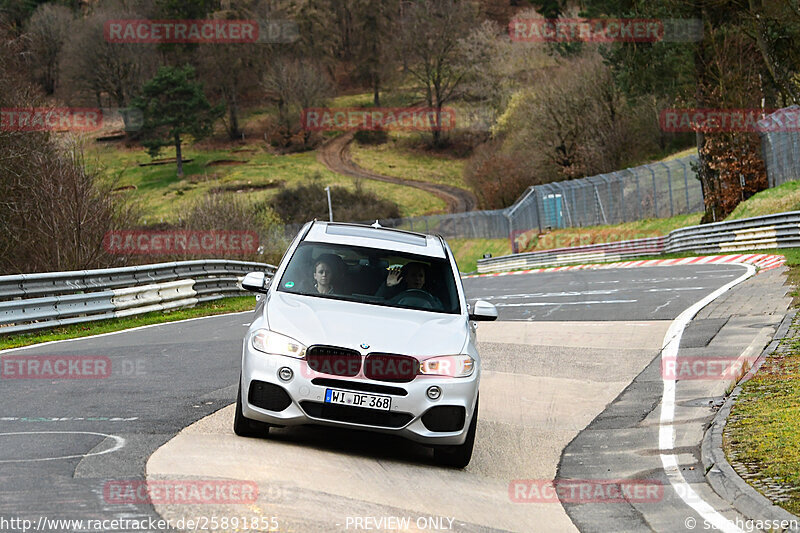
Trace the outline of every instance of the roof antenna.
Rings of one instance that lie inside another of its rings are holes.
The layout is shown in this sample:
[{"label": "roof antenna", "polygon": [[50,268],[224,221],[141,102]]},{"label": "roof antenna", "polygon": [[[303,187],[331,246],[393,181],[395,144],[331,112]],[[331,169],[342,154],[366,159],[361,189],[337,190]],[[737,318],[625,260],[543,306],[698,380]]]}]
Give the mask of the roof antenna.
[{"label": "roof antenna", "polygon": [[383,228],[382,227],[377,219],[376,219],[375,223],[374,223],[370,226],[377,229],[379,228]]}]

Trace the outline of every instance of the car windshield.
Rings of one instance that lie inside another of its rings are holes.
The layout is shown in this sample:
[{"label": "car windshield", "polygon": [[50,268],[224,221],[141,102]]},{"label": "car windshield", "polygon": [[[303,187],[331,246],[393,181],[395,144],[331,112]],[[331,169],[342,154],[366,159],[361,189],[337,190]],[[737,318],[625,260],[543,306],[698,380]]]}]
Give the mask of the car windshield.
[{"label": "car windshield", "polygon": [[447,260],[386,250],[324,243],[304,242],[298,246],[287,266],[277,288],[278,291],[378,305],[455,314],[460,311],[458,294],[451,266]]}]

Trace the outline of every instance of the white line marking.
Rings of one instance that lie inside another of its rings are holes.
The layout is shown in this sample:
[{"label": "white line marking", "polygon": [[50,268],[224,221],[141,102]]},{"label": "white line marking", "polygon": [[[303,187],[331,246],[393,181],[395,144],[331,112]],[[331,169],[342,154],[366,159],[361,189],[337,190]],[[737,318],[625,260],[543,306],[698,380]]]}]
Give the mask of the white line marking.
[{"label": "white line marking", "polygon": [[574,291],[546,293],[513,294],[487,297],[489,299],[496,300],[509,299],[532,298],[557,297],[569,297],[591,295],[604,295],[613,294],[619,292],[619,289],[611,289],[607,290]]},{"label": "white line marking", "polygon": [[14,435],[37,435],[60,434],[94,435],[112,439],[116,442],[113,447],[109,449],[97,452],[91,452],[84,454],[71,455],[56,457],[29,459],[22,459],[0,460],[1,463],[40,462],[76,458],[83,458],[91,456],[101,455],[114,452],[124,447],[126,442],[124,438],[114,435],[110,435],[102,433],[75,431],[49,431],[45,432],[18,432],[0,433],[0,437]]},{"label": "white line marking", "polygon": [[547,302],[525,303],[517,303],[495,304],[496,307],[517,307],[540,306],[550,306],[573,305],[607,304],[634,303],[638,302],[638,300],[606,300],[602,301],[593,301],[571,302]]},{"label": "white line marking", "polygon": [[643,292],[661,292],[682,291],[686,291],[705,290],[709,287],[675,287],[673,288],[653,288],[647,289]]},{"label": "white line marking", "polygon": [[0,418],[0,422],[10,422],[14,421],[29,422],[62,422],[85,421],[115,422],[120,421],[135,421],[140,419],[137,417],[11,417],[5,416]]},{"label": "white line marking", "polygon": [[661,310],[663,308],[671,304],[673,300],[671,299],[655,308],[651,313],[652,314],[654,314]]},{"label": "white line marking", "polygon": [[[699,496],[686,481],[679,468],[677,457],[674,453],[661,453],[660,456],[664,470],[672,486],[681,499],[704,519],[717,529],[727,533],[743,533],[741,529],[725,517]],[[746,264],[747,272],[738,278],[721,287],[683,311],[671,324],[663,340],[661,358],[673,359],[677,358],[680,342],[684,329],[695,315],[704,307],[733,287],[749,278],[757,272],[753,265]],[[659,432],[659,449],[663,451],[674,449],[675,439],[674,423],[676,382],[674,378],[663,378],[663,391]]]}]

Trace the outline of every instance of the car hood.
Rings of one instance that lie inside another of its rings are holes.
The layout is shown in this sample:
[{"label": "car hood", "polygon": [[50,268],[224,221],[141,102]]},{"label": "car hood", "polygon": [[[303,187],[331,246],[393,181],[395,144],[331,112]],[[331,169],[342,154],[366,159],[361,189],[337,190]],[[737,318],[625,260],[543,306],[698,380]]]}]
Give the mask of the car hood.
[{"label": "car hood", "polygon": [[[271,296],[266,306],[267,320],[271,330],[287,335],[308,346],[319,344],[349,348],[364,352],[379,352],[426,356],[462,353],[468,337],[468,322],[463,316],[397,308],[275,292]],[[360,348],[361,344],[369,345],[368,349]]]}]

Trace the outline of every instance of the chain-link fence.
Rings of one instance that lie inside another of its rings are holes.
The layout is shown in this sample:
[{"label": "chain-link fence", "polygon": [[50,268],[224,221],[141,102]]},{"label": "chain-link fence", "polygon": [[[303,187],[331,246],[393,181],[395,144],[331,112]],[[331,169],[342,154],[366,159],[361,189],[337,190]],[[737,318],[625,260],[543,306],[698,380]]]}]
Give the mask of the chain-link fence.
[{"label": "chain-link fence", "polygon": [[800,106],[794,105],[777,111],[759,122],[763,155],[767,170],[769,188],[780,185],[788,181],[800,179],[800,131],[798,131],[798,118],[800,114]]},{"label": "chain-link fence", "polygon": [[702,211],[703,201],[700,183],[696,178],[692,163],[698,159],[695,155],[581,179],[558,182],[528,188],[516,203],[506,209],[380,220],[381,225],[429,233],[438,233],[448,238],[506,238],[533,229],[540,230],[613,224],[650,218],[658,218]]},{"label": "chain-link fence", "polygon": [[611,173],[574,180],[556,182],[532,187],[508,210],[513,233],[535,228],[541,231],[567,227],[579,227],[614,224],[651,218],[662,218],[703,211],[703,200],[700,182],[696,179],[693,165],[698,157],[692,156],[627,169]]}]

